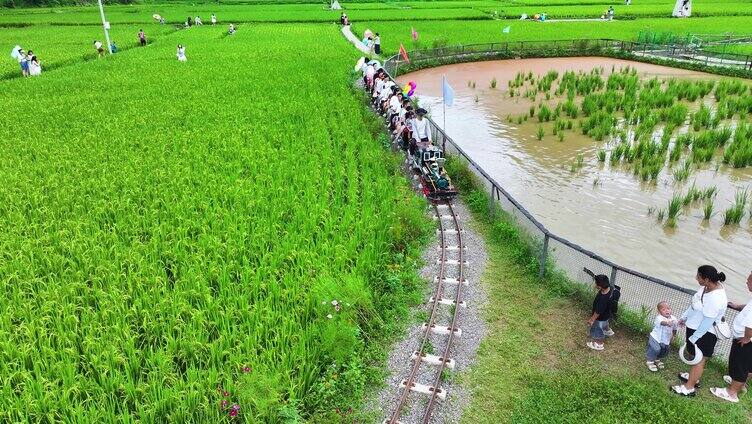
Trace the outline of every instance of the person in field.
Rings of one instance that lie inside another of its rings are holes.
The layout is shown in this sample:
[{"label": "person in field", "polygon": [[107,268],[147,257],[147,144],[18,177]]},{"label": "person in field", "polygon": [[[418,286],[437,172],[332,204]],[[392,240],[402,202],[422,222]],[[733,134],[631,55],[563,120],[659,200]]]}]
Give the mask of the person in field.
[{"label": "person in field", "polygon": [[22,49],[21,48],[18,52],[18,59],[22,72],[22,76],[26,77],[29,76],[29,67],[28,58],[26,52]]},{"label": "person in field", "polygon": [[96,40],[94,42],[94,47],[96,50],[99,58],[103,57],[105,53],[103,48],[103,44],[100,41]]},{"label": "person in field", "polygon": [[182,62],[186,62],[187,58],[185,54],[185,48],[182,44],[178,44],[177,48],[177,52],[176,54],[178,61]]},{"label": "person in field", "polygon": [[32,55],[29,61],[29,76],[40,76],[42,71],[40,63],[36,55]]},{"label": "person in field", "polygon": [[113,54],[118,52],[118,47],[116,45],[115,41],[112,41],[110,47],[111,50]]},{"label": "person in field", "polygon": [[379,33],[376,33],[374,38],[373,40],[374,52],[377,56],[381,54],[381,41]]},{"label": "person in field", "polygon": [[210,20],[211,20],[211,24],[212,26],[216,26],[217,20],[216,15],[214,14],[212,14]]},{"label": "person in field", "polygon": [[228,34],[230,35],[234,35],[236,31],[236,26],[235,28],[234,24],[230,24],[228,30]]},{"label": "person in field", "polygon": [[196,16],[194,20],[196,26],[202,26],[203,24],[201,19],[200,16]]},{"label": "person in field", "polygon": [[661,360],[668,355],[671,342],[676,335],[678,320],[672,314],[672,310],[670,306],[667,302],[663,301],[657,304],[658,314],[655,319],[653,328],[648,338],[646,357],[646,364],[648,369],[652,372],[656,372],[665,366]]},{"label": "person in field", "polygon": [[713,356],[715,347],[718,339],[714,326],[724,315],[729,301],[723,284],[727,276],[722,272],[718,272],[716,268],[710,265],[702,265],[697,270],[696,279],[701,288],[694,295],[690,306],[684,313],[679,321],[679,325],[686,327],[687,352],[691,355],[695,355],[695,347],[701,351],[703,358],[698,364],[691,366],[690,371],[679,373],[678,378],[683,384],[672,386],[672,390],[677,394],[687,397],[692,397],[696,395],[696,388],[704,371],[707,360]]},{"label": "person in field", "polygon": [[[721,399],[734,403],[739,403],[738,393],[747,391],[747,383],[752,371],[752,343],[749,342],[752,337],[752,301],[745,304],[741,304],[729,302],[728,306],[741,311],[735,318],[732,325],[731,330],[732,345],[728,360],[728,367],[729,375],[725,375],[723,379],[729,386],[725,388],[716,387],[710,389],[712,394]],[[752,292],[752,271],[746,279],[746,284],[748,291]]]},{"label": "person in field", "polygon": [[138,33],[138,39],[141,46],[146,46],[147,42],[145,34],[146,33],[142,30],[144,29],[140,29]]},{"label": "person in field", "polygon": [[186,27],[190,27],[192,24],[192,19],[189,15],[189,17],[187,17],[185,25]]},{"label": "person in field", "polygon": [[597,292],[592,307],[592,313],[587,322],[590,327],[589,333],[592,340],[585,345],[589,348],[598,351],[604,351],[604,343],[607,336],[606,332],[609,328],[608,322],[611,317],[611,289],[609,280],[606,275],[601,274],[593,276]]}]

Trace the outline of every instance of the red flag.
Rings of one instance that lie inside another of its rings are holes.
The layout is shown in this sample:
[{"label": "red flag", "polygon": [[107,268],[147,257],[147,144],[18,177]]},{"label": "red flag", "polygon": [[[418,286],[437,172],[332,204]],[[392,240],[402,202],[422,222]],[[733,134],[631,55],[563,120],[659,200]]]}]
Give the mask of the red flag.
[{"label": "red flag", "polygon": [[404,61],[409,62],[409,58],[405,49],[403,45],[401,43],[400,45],[399,53],[401,57],[402,57]]},{"label": "red flag", "polygon": [[411,27],[411,34],[413,41],[417,41],[418,39],[418,34],[413,27],[412,29]]}]

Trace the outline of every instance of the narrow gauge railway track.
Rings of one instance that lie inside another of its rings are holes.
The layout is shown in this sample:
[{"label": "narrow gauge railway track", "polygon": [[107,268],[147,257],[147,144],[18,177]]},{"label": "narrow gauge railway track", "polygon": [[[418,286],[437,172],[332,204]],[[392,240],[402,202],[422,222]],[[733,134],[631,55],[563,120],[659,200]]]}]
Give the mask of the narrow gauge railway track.
[{"label": "narrow gauge railway track", "polygon": [[[396,406],[384,423],[393,424],[403,424],[400,418],[411,394],[427,395],[428,398],[421,423],[429,424],[438,400],[444,400],[447,394],[441,386],[442,376],[445,369],[453,369],[455,364],[451,358],[452,344],[455,338],[460,336],[459,319],[460,311],[465,305],[462,299],[462,287],[467,283],[464,279],[464,247],[462,237],[463,232],[456,213],[450,202],[441,202],[433,202],[433,208],[438,219],[439,245],[438,274],[435,280],[436,287],[433,295],[429,301],[430,313],[428,320],[424,325],[418,350],[411,356],[412,364],[409,376],[399,384],[402,391]],[[445,338],[440,356],[428,353],[431,333]],[[451,322],[447,325],[436,324],[441,308],[450,307]],[[422,384],[417,381],[423,367],[430,367],[431,384]],[[448,278],[448,267],[456,267],[456,278]],[[457,259],[449,259],[450,252],[456,252]],[[454,286],[454,296],[446,298],[444,296],[451,292]],[[445,218],[449,220],[450,229],[444,223]],[[452,239],[456,239],[456,244],[450,244]],[[441,211],[446,211],[449,215],[443,215]]]}]

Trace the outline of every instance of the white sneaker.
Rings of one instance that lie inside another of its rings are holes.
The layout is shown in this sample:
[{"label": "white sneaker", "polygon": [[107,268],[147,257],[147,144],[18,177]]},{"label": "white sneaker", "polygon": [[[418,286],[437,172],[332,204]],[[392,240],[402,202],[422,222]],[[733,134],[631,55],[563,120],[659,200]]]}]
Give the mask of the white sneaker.
[{"label": "white sneaker", "polygon": [[738,397],[731,397],[726,388],[711,388],[710,390],[713,395],[721,399],[734,403],[738,403],[739,401]]},{"label": "white sneaker", "polygon": [[606,330],[608,331],[604,331],[604,335],[608,337],[611,337],[615,335],[615,332],[611,329]]},{"label": "white sneaker", "polygon": [[[724,382],[729,385],[731,384],[733,380],[732,379],[729,375],[724,375],[723,378]],[[743,393],[747,393],[748,389],[747,384],[744,384],[742,387],[741,392]]]}]

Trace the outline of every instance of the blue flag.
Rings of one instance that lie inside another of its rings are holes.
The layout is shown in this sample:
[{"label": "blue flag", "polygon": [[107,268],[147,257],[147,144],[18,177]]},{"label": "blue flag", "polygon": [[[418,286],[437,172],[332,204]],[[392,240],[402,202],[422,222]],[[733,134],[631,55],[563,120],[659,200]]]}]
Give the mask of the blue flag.
[{"label": "blue flag", "polygon": [[444,75],[443,79],[442,88],[444,103],[447,106],[452,106],[454,98],[454,90],[449,84]]}]

